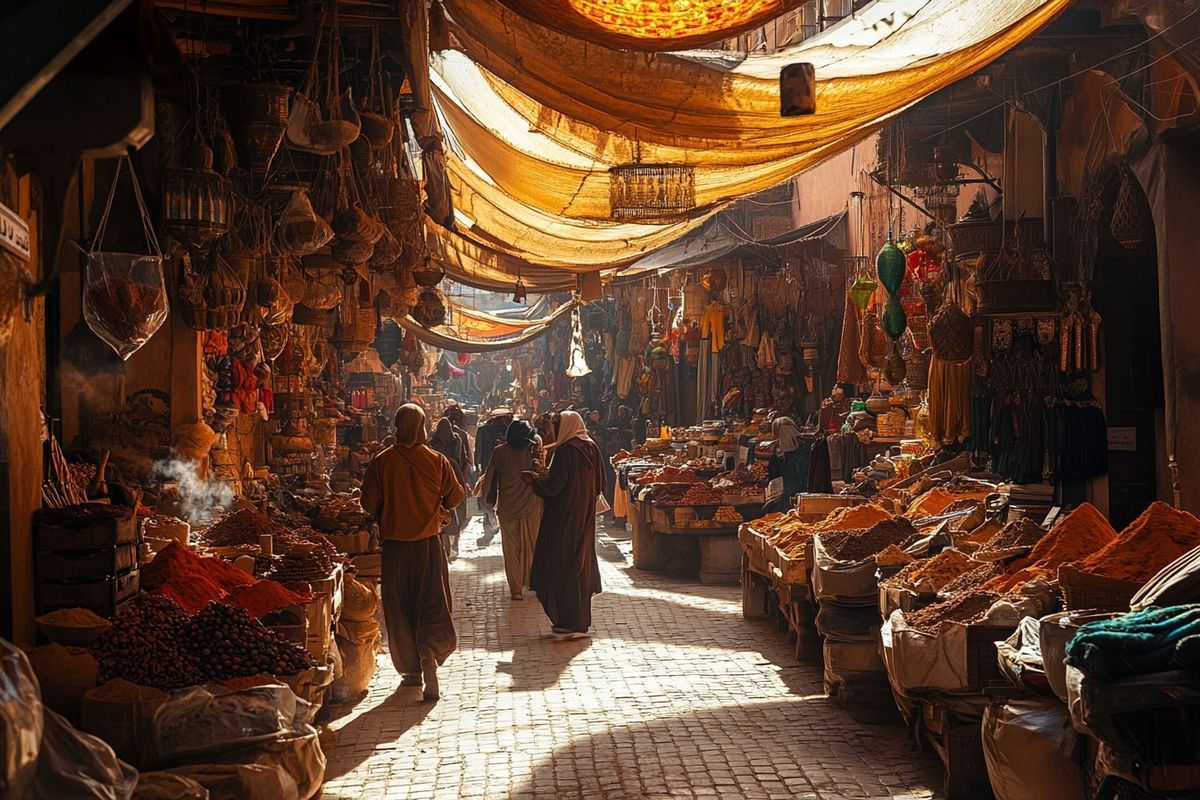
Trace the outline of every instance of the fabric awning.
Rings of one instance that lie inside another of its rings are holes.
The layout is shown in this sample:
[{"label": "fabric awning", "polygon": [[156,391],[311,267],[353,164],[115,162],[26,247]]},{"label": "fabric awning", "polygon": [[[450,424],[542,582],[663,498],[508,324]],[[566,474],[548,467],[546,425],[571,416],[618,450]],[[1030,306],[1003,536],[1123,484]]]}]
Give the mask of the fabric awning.
[{"label": "fabric awning", "polygon": [[[558,271],[577,272],[625,267],[703,224],[710,214],[732,200],[776,185],[864,138],[918,100],[978,70],[1049,23],[1071,0],[880,0],[817,36],[773,55],[699,52],[648,55],[603,48],[538,25],[493,0],[447,0],[452,30],[464,51],[434,58],[435,100],[452,154],[448,161],[457,205],[473,223],[465,232],[448,236],[447,249],[476,251],[466,260],[511,276],[513,264],[496,266],[497,255]],[[695,169],[697,208],[692,218],[668,225],[631,225],[607,221],[610,167],[633,162],[689,165]],[[786,118],[779,117],[779,68],[799,60],[814,63],[818,79],[816,115]]]},{"label": "fabric awning", "polygon": [[496,338],[465,339],[461,331],[456,331],[449,326],[440,326],[436,329],[425,328],[408,316],[394,318],[395,322],[422,342],[431,346],[457,353],[479,353],[500,351],[510,349],[532,341],[548,332],[553,326],[564,319],[580,303],[573,299],[558,308],[549,316],[515,334]]}]

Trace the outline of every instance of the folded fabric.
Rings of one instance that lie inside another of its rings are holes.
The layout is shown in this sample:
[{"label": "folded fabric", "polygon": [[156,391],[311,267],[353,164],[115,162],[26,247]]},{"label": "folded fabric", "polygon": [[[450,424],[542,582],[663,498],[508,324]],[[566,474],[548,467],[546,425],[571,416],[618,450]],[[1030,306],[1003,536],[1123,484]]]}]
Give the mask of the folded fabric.
[{"label": "folded fabric", "polygon": [[1081,626],[1067,646],[1067,662],[1103,680],[1114,680],[1129,676],[1200,665],[1200,603],[1151,609]]}]

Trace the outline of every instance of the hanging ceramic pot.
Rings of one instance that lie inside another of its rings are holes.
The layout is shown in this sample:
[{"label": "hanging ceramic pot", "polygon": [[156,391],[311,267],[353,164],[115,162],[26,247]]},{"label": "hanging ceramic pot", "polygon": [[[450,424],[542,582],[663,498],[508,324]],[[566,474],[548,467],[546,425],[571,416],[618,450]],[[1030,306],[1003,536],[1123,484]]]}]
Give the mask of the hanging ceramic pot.
[{"label": "hanging ceramic pot", "polygon": [[887,300],[881,320],[881,327],[891,340],[896,341],[904,332],[907,322],[907,317],[899,298],[893,295]]},{"label": "hanging ceramic pot", "polygon": [[876,261],[877,274],[880,282],[890,295],[898,292],[904,277],[906,268],[906,259],[904,253],[898,248],[889,234],[889,238],[878,253]]}]

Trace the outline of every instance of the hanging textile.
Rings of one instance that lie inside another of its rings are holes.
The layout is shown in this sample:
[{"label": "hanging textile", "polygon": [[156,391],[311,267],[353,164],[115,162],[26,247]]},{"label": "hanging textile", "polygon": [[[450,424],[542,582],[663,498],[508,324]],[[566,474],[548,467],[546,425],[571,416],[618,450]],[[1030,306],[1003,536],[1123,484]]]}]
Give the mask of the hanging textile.
[{"label": "hanging textile", "polygon": [[577,301],[572,300],[558,309],[540,325],[528,328],[518,335],[496,339],[484,339],[476,340],[460,338],[445,330],[427,329],[408,316],[394,318],[396,322],[420,341],[431,346],[457,353],[474,353],[495,352],[510,349],[529,342],[545,334],[569,312],[577,306]]},{"label": "hanging textile", "polygon": [[[472,223],[446,243],[453,250],[464,242],[537,264],[576,270],[624,264],[679,237],[724,203],[777,184],[866,137],[920,98],[973,73],[1048,24],[1070,0],[879,0],[831,29],[776,54],[676,53],[653,57],[591,45],[534,23],[493,0],[448,0],[452,30],[467,57],[448,51],[432,61],[438,78],[431,96],[442,118],[452,152],[446,157],[456,205]],[[695,169],[696,206],[689,219],[662,226],[609,222],[609,168],[634,163],[686,164]],[[814,63],[818,77],[818,113],[785,119],[779,116],[779,70],[799,60]]]}]

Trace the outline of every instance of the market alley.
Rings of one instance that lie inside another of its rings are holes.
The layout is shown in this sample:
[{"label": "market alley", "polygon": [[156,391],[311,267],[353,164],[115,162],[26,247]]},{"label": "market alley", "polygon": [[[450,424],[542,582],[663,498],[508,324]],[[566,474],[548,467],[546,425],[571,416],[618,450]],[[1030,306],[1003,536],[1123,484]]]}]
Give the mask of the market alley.
[{"label": "market alley", "polygon": [[599,543],[605,592],[595,600],[596,638],[575,642],[545,640],[546,620],[535,598],[511,602],[506,588],[498,538],[485,549],[474,549],[479,521],[475,519],[464,537],[463,556],[451,567],[459,647],[442,672],[443,699],[435,705],[420,702],[418,689],[394,691],[399,680],[384,654],[368,698],[335,723],[324,797],[334,800],[425,798],[738,798],[940,798],[941,777],[933,759],[915,752],[901,726],[861,726],[825,699],[819,665],[797,663],[785,638],[767,632],[765,623],[742,620],[738,587],[714,587],[657,577],[627,568],[628,544],[601,534]]}]

